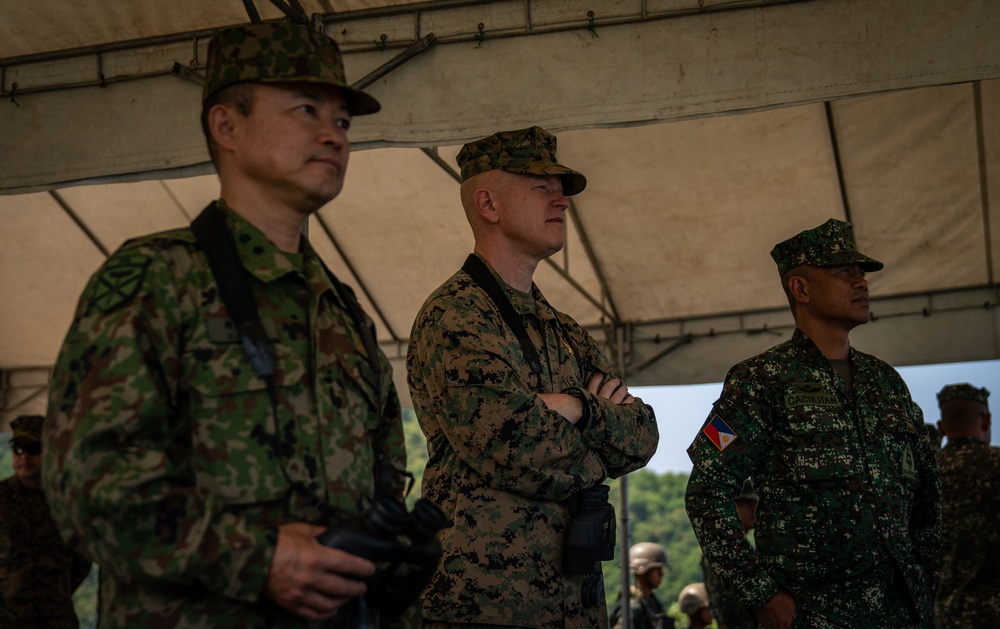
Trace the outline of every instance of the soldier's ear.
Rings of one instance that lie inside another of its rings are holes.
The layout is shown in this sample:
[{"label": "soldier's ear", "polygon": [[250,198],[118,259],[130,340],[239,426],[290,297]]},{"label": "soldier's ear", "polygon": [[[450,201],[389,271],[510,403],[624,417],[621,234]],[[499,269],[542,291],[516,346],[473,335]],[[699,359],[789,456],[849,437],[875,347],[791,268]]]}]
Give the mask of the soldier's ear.
[{"label": "soldier's ear", "polygon": [[787,278],[789,294],[799,303],[808,303],[810,299],[808,283],[805,277],[798,275],[792,275]]},{"label": "soldier's ear", "polygon": [[499,221],[499,215],[495,204],[496,198],[494,191],[488,188],[481,188],[473,192],[472,197],[477,214],[481,217],[484,222],[494,224]]}]

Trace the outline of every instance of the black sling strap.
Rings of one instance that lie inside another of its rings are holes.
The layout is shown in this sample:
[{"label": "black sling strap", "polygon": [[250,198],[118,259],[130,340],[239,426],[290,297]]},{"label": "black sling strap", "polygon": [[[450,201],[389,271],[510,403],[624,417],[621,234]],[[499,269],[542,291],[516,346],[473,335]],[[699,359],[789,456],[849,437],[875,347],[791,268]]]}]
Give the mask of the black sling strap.
[{"label": "black sling strap", "polygon": [[191,224],[192,231],[202,246],[219,289],[221,298],[234,322],[255,373],[268,384],[269,390],[273,385],[275,367],[273,347],[261,322],[255,300],[249,284],[232,235],[226,223],[223,212],[214,201],[203,210]]},{"label": "black sling strap", "polygon": [[538,353],[530,339],[520,317],[495,278],[479,257],[470,253],[462,268],[472,278],[475,283],[487,293],[497,307],[503,319],[518,339],[526,359],[532,372],[537,376],[540,387],[543,374]]}]

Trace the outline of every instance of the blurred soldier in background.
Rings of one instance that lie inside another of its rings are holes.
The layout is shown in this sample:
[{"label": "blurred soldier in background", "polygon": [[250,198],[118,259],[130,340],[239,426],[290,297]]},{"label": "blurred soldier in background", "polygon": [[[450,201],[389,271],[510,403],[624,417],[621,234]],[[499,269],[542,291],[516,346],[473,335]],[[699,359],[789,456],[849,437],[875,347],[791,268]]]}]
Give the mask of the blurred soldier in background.
[{"label": "blurred soldier in background", "polygon": [[944,387],[937,395],[941,417],[938,426],[947,443],[937,455],[941,475],[943,512],[942,522],[941,581],[935,601],[935,609],[938,626],[943,629],[995,628],[1000,620],[1000,448],[991,447],[991,415],[988,408],[988,390],[967,384],[952,384]]},{"label": "blurred soldier in background", "polygon": [[689,616],[689,629],[703,629],[707,627],[713,622],[714,618],[709,603],[708,594],[704,583],[693,583],[684,587],[679,594],[678,603],[680,611]]},{"label": "blurred soldier in background", "polygon": [[[663,582],[664,570],[670,566],[665,549],[661,545],[649,542],[640,542],[631,547],[629,553],[629,563],[630,571],[634,576],[634,581],[629,590],[630,627],[634,629],[673,629],[675,621],[666,614],[665,609],[653,592]],[[622,596],[620,595],[611,611],[610,624],[615,629],[619,629],[623,626],[622,611]]]},{"label": "blurred soldier in background", "polygon": [[88,575],[91,568],[91,561],[66,547],[52,518],[41,488],[41,435],[44,417],[37,415],[22,415],[11,423],[14,476],[0,483],[0,629],[77,629],[79,625],[72,599],[73,593]]}]

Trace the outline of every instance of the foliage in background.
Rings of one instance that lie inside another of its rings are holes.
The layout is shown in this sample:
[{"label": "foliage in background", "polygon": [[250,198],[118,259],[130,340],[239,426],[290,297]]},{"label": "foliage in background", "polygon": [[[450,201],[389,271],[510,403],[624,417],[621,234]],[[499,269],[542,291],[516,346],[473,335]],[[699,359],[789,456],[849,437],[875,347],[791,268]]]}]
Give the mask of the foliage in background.
[{"label": "foliage in background", "polygon": [[[662,545],[666,550],[671,566],[664,574],[664,581],[656,591],[656,595],[668,610],[668,614],[676,619],[678,629],[688,627],[688,617],[678,611],[677,596],[685,585],[703,580],[700,564],[701,553],[686,513],[683,498],[688,478],[686,474],[666,473],[660,474],[646,470],[641,470],[628,476],[630,545],[642,541],[650,541]],[[415,481],[406,501],[410,508],[420,495],[423,472],[428,457],[426,443],[412,408],[404,408],[403,422],[407,455],[407,470],[414,475]],[[98,571],[95,567],[87,579],[76,592],[74,600],[82,629],[96,627],[97,607],[97,581]],[[621,590],[621,564],[618,548],[612,561],[604,562],[603,569],[609,611]],[[0,479],[13,476],[12,457],[9,445],[10,433],[0,435]],[[610,482],[611,490],[610,501],[615,507],[621,527],[620,480]]]}]

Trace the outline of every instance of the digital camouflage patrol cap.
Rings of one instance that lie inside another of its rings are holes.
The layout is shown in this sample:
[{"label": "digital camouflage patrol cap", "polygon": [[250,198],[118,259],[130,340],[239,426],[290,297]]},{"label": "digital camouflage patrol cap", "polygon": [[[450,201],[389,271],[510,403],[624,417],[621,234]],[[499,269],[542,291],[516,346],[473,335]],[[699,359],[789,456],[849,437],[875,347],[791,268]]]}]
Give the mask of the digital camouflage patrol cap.
[{"label": "digital camouflage patrol cap", "polygon": [[242,82],[278,83],[283,82],[306,82],[327,84],[339,88],[352,115],[372,114],[380,110],[380,104],[374,97],[347,85],[342,57],[336,42],[325,35],[302,25],[286,22],[267,22],[227,28],[215,34],[209,43],[205,83],[203,89],[203,103],[223,87]]},{"label": "digital camouflage patrol cap", "polygon": [[776,245],[769,254],[778,266],[779,275],[783,276],[789,271],[801,265],[826,266],[859,263],[866,272],[879,271],[884,267],[883,263],[861,254],[857,249],[851,224],[834,219],[830,219],[819,227],[804,231],[791,238]]},{"label": "digital camouflage patrol cap", "polygon": [[567,196],[578,194],[586,187],[586,177],[580,173],[560,164],[556,160],[556,137],[539,127],[535,126],[522,130],[499,132],[486,138],[465,144],[456,157],[464,181],[475,175],[496,169],[518,174],[537,175],[557,175],[562,179],[563,193]]},{"label": "digital camouflage patrol cap", "polygon": [[945,386],[937,395],[939,407],[946,402],[953,400],[966,400],[980,403],[988,408],[988,404],[987,400],[990,393],[986,388],[977,388],[966,382],[961,384],[954,384]]},{"label": "digital camouflage patrol cap", "polygon": [[39,443],[41,440],[42,427],[45,419],[43,415],[21,415],[11,422],[12,433],[11,442],[32,442]]}]

